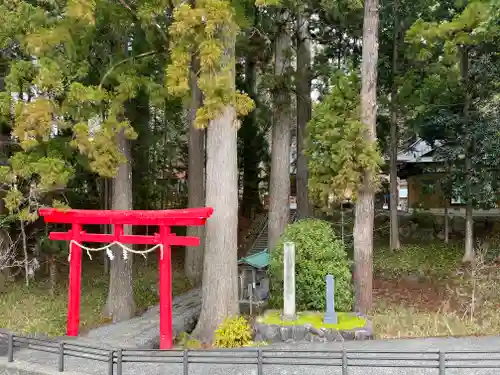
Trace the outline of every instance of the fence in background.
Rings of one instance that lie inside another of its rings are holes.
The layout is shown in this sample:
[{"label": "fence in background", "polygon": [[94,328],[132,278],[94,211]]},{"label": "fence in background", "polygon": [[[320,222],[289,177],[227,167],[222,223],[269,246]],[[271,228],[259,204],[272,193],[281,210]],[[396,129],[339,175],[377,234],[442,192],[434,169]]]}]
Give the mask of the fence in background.
[{"label": "fence in background", "polygon": [[14,362],[16,349],[23,348],[35,351],[53,354],[57,359],[59,372],[65,372],[65,359],[71,357],[106,363],[108,375],[122,375],[124,366],[130,363],[166,364],[176,364],[182,366],[184,375],[189,375],[192,364],[219,365],[248,365],[257,370],[257,375],[265,375],[269,366],[288,368],[299,366],[341,368],[342,375],[348,375],[351,368],[389,368],[414,369],[435,369],[439,375],[446,375],[446,369],[500,369],[500,351],[412,351],[336,350],[297,350],[256,348],[208,350],[173,350],[105,349],[74,342],[55,341],[0,333],[0,346],[4,346],[8,362]]}]

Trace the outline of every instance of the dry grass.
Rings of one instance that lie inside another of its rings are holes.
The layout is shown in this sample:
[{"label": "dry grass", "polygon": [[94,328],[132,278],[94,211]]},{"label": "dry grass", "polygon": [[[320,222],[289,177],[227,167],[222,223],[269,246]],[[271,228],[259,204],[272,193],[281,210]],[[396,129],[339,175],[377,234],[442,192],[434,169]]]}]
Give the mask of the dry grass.
[{"label": "dry grass", "polygon": [[420,337],[493,335],[500,333],[500,270],[486,248],[476,247],[477,256],[475,264],[464,267],[459,262],[460,253],[457,247],[447,248],[443,245],[430,244],[410,247],[396,253],[383,250],[378,252],[379,257],[375,262],[375,268],[379,276],[375,283],[375,307],[371,316],[377,338],[405,338]]},{"label": "dry grass", "polygon": [[464,318],[460,312],[452,311],[423,311],[411,306],[400,305],[386,306],[379,304],[372,315],[372,320],[374,327],[376,337],[381,339],[396,338],[434,337],[449,336],[472,336],[497,335],[500,330],[500,312],[492,310],[487,310],[477,316],[473,319]]},{"label": "dry grass", "polygon": [[[65,335],[66,326],[67,297],[67,270],[62,272],[55,296],[50,296],[49,287],[45,280],[35,281],[30,287],[26,287],[23,282],[16,283],[9,285],[5,293],[0,295],[0,327],[24,334],[42,333],[51,336]],[[109,322],[102,314],[108,291],[108,277],[104,274],[102,266],[94,262],[84,262],[82,277],[81,314],[80,328],[84,331]],[[158,297],[155,289],[158,276],[158,272],[156,264],[145,265],[139,258],[135,263],[134,278],[134,292],[138,313],[158,302]],[[190,285],[181,272],[174,272],[173,281],[173,289],[174,295],[188,290]]]}]

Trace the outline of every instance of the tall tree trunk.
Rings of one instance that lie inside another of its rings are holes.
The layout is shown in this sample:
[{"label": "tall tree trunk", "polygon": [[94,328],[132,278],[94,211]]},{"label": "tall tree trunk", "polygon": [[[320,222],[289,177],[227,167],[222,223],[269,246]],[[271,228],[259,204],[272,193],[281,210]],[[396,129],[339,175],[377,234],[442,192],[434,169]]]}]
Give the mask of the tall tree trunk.
[{"label": "tall tree trunk", "polygon": [[[244,118],[239,134],[241,138],[243,148],[242,152],[243,166],[243,189],[242,200],[240,208],[240,215],[251,220],[255,217],[255,213],[261,209],[261,202],[259,192],[259,184],[260,180],[259,171],[259,165],[261,161],[261,154],[255,150],[261,149],[263,140],[258,127],[257,120],[256,111],[253,111]],[[257,63],[255,53],[250,52],[246,59],[245,70],[245,85],[247,94],[257,103],[256,87],[257,77]]]},{"label": "tall tree trunk", "polygon": [[[110,182],[109,178],[103,178],[104,189],[103,206],[104,211],[109,209],[110,197],[111,197],[110,190]],[[109,276],[110,266],[110,262],[109,258],[105,252],[103,252],[104,261],[104,273]],[[110,233],[111,229],[110,230],[110,225],[106,224],[105,223],[102,227],[102,231],[105,233]]]},{"label": "tall tree trunk", "polygon": [[[9,157],[9,149],[10,127],[7,121],[6,122],[0,121],[0,162],[5,163]],[[10,237],[2,230],[0,234],[0,260],[3,259],[10,259],[9,253],[12,251],[10,241]],[[0,55],[0,92],[5,91],[5,78],[8,73],[9,64],[7,59]],[[3,270],[0,263],[0,293],[11,276],[9,264],[5,264]],[[4,215],[8,213],[4,201],[5,193],[2,188],[0,191],[0,215]]]},{"label": "tall tree trunk", "polygon": [[[129,319],[135,315],[135,304],[133,296],[132,275],[132,267],[133,259],[132,254],[128,254],[127,259],[124,259],[121,247],[115,246],[113,250],[114,259],[110,263],[110,281],[108,295],[105,310],[105,315],[111,317],[113,322],[117,322]],[[132,203],[132,177],[131,154],[130,142],[126,138],[121,132],[118,136],[118,146],[121,153],[125,156],[127,161],[120,166],[116,176],[113,180],[112,189],[112,210],[130,210],[133,208]],[[130,226],[124,226],[124,234],[131,234]]]},{"label": "tall tree trunk", "polygon": [[[205,246],[202,291],[202,303],[200,317],[194,333],[197,338],[204,342],[212,342],[216,330],[226,317],[238,315],[239,311],[237,283],[238,275],[237,263],[238,229],[238,171],[237,148],[237,121],[235,108],[228,104],[219,115],[209,123],[206,133],[206,205],[214,209],[213,217],[208,220],[205,227]],[[224,44],[226,48],[223,63],[227,69],[231,69],[233,76],[231,84],[235,84],[235,40],[231,34],[226,34]]]},{"label": "tall tree trunk", "polygon": [[[466,188],[466,192],[465,239],[465,252],[462,261],[465,262],[474,262],[473,228],[473,208],[471,187],[471,182],[472,164],[470,156],[472,149],[473,140],[468,140],[466,145],[465,156]],[[469,84],[469,56],[467,48],[463,47],[460,52],[461,54],[461,62],[460,66],[461,72],[461,76],[465,97],[463,111],[463,120],[465,131],[469,123],[469,114],[471,98],[470,93],[468,88]]]},{"label": "tall tree trunk", "polygon": [[[280,87],[273,93],[273,118],[270,183],[269,224],[268,250],[273,250],[288,223],[290,205],[289,201],[290,191],[290,162],[291,140],[291,97],[289,92],[281,88],[285,85],[279,85]],[[287,80],[287,69],[289,66],[289,51],[291,47],[291,39],[286,28],[287,15],[282,16],[282,29],[278,35],[275,44],[275,69],[274,73],[277,80]]]},{"label": "tall tree trunk", "polygon": [[308,171],[307,158],[304,152],[304,147],[306,128],[307,123],[311,120],[312,112],[311,89],[311,44],[309,32],[309,24],[308,19],[300,10],[297,19],[297,94],[296,98],[297,102],[297,166],[296,179],[297,201],[297,214],[298,218],[306,218],[310,216],[311,212],[308,190]]},{"label": "tall tree trunk", "polygon": [[448,197],[445,198],[444,217],[444,241],[447,245],[449,242],[449,224],[448,201]]},{"label": "tall tree trunk", "polygon": [[[193,64],[190,83],[191,89],[191,97],[188,120],[189,126],[188,161],[188,206],[193,208],[197,207],[201,207],[205,205],[205,131],[194,127],[197,109],[201,106],[202,96],[198,86],[196,72],[199,65],[196,58],[193,58]],[[188,227],[187,232],[188,236],[200,237],[200,245],[197,247],[187,247],[185,258],[185,273],[187,277],[193,285],[198,285],[202,280],[204,252],[204,227],[199,226],[195,227]]]},{"label": "tall tree trunk", "polygon": [[237,233],[238,211],[238,178],[237,155],[237,129],[235,125],[236,116],[234,108],[226,107],[223,113],[215,120],[210,122],[207,131],[207,156],[206,205],[214,208],[214,215],[207,221],[203,278],[202,310],[194,335],[204,342],[212,342],[214,332],[226,317],[237,315],[239,311],[237,284]]},{"label": "tall tree trunk", "polygon": [[398,72],[397,68],[398,58],[399,30],[399,8],[398,0],[394,4],[394,23],[393,44],[392,67],[391,103],[391,116],[390,139],[390,246],[392,250],[400,250],[400,245],[398,215],[398,202],[399,198],[398,193],[397,168],[398,138],[397,113],[398,109],[397,98],[397,76]]},{"label": "tall tree trunk", "polygon": [[[374,210],[374,189],[371,182],[373,177],[365,173],[364,180],[358,191],[358,197],[355,208],[354,243],[356,306],[356,310],[365,313],[369,312],[372,306],[373,242]],[[377,98],[376,94],[378,50],[378,31],[379,21],[378,0],[365,0],[364,12],[362,62],[361,72],[362,78],[361,101],[361,119],[366,128],[366,135],[370,141],[376,142],[376,132]]]}]

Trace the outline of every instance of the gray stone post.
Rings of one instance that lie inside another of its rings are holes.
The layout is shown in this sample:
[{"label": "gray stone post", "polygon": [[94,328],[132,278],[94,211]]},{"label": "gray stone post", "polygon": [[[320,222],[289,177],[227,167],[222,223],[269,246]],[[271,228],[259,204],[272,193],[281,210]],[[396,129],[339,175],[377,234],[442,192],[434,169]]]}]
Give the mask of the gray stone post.
[{"label": "gray stone post", "polygon": [[291,242],[286,242],[284,245],[284,296],[283,319],[286,320],[292,320],[296,319],[295,289],[295,244]]},{"label": "gray stone post", "polygon": [[326,311],[324,317],[324,324],[337,324],[337,315],[335,311],[334,293],[335,285],[334,275],[326,275]]}]

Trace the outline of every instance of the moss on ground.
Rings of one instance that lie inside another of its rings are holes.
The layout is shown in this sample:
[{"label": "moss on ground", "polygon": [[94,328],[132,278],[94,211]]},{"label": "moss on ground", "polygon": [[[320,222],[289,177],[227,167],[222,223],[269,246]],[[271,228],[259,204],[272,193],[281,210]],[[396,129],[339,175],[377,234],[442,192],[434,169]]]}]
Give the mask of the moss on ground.
[{"label": "moss on ground", "polygon": [[323,328],[341,330],[350,330],[364,327],[366,323],[366,319],[354,315],[350,313],[337,313],[338,319],[338,324],[324,324],[323,322],[324,314],[317,312],[302,312],[298,313],[297,319],[293,321],[283,320],[281,319],[281,315],[279,311],[271,311],[256,319],[260,323],[271,325],[294,326],[302,326],[308,324],[312,325],[314,328],[319,329]]}]

